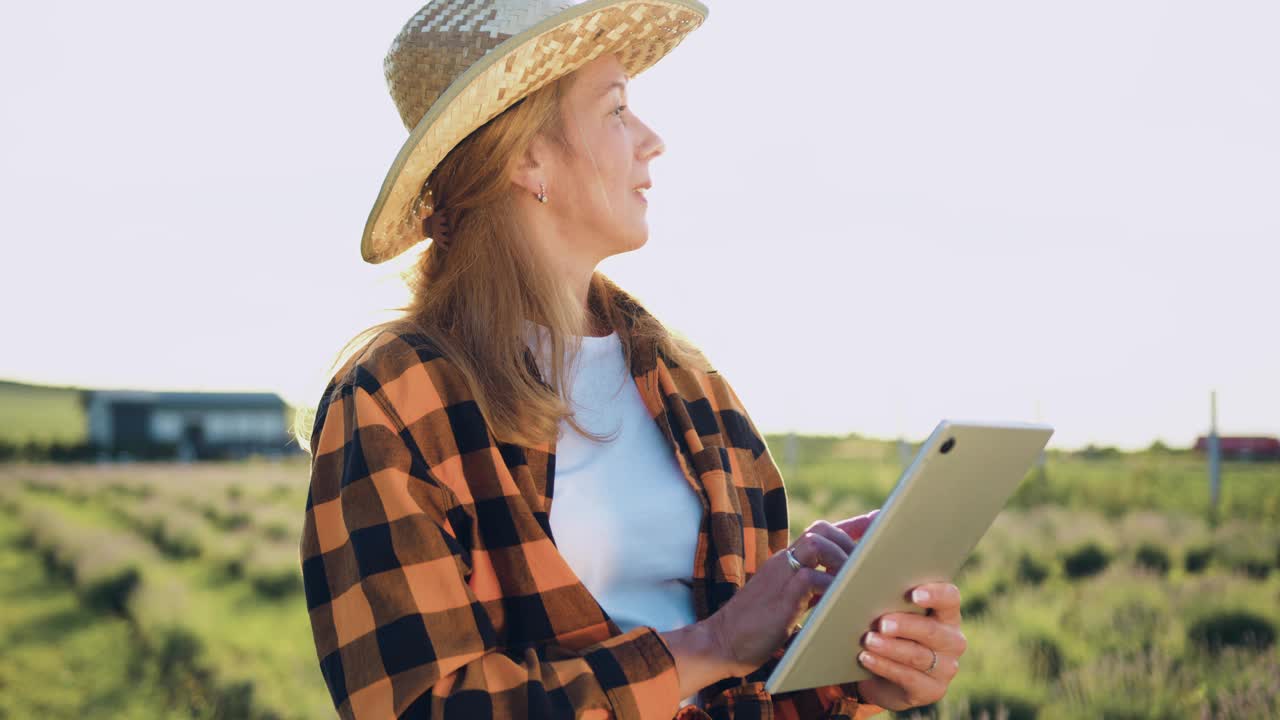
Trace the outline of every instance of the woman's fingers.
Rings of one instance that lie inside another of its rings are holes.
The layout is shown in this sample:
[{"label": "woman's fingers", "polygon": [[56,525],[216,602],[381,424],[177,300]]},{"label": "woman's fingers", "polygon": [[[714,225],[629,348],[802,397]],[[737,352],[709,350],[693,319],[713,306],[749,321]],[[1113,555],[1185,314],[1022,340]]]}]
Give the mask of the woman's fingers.
[{"label": "woman's fingers", "polygon": [[840,547],[846,556],[851,553],[856,545],[856,541],[835,525],[825,520],[820,519],[813,522],[802,534],[815,533],[830,540]]},{"label": "woman's fingers", "polygon": [[864,514],[836,522],[834,526],[848,536],[852,540],[856,541],[861,539],[878,514],[880,509],[877,509]]},{"label": "woman's fingers", "polygon": [[794,575],[787,585],[785,591],[789,607],[797,608],[797,612],[788,621],[788,627],[794,625],[800,613],[816,605],[826,591],[834,581],[834,575],[806,567],[795,571]]},{"label": "woman's fingers", "polygon": [[[905,707],[915,707],[935,702],[943,697],[947,689],[948,682],[932,674],[927,674],[915,668],[886,657],[864,651],[858,657],[868,671],[896,685],[899,690],[895,694],[900,696],[905,702]],[[878,698],[873,694],[869,700],[874,703]],[[940,668],[943,662],[940,656],[939,661]]]},{"label": "woman's fingers", "polygon": [[[828,574],[835,575],[843,565],[849,553],[843,548],[837,539],[833,539],[832,534],[843,535],[828,524],[824,527],[816,523],[791,545],[792,552],[800,563],[809,568],[823,566]],[[846,536],[844,540],[849,540]]]},{"label": "woman's fingers", "polygon": [[859,662],[876,677],[863,681],[859,688],[869,702],[896,709],[932,703],[941,698],[959,670],[959,658],[967,650],[967,641],[960,627],[960,595],[957,587],[949,583],[925,583],[913,589],[909,596],[913,603],[928,610],[927,616],[912,612],[890,613],[880,617],[873,626],[873,631],[859,639],[867,648],[859,653]]},{"label": "woman's fingers", "polygon": [[959,664],[956,658],[939,652],[937,665],[930,671],[934,655],[929,648],[915,641],[890,637],[874,632],[867,632],[863,638],[863,646],[876,657],[884,657],[933,676],[947,682],[958,672]]},{"label": "woman's fingers", "polygon": [[802,568],[796,571],[796,576],[788,583],[787,587],[794,600],[793,604],[798,607],[807,593],[812,592],[820,596],[835,581],[833,576],[811,568]]},{"label": "woman's fingers", "polygon": [[926,583],[915,588],[910,595],[912,602],[919,606],[932,610],[932,616],[944,623],[955,625],[959,625],[961,620],[961,602],[960,591],[954,584],[946,583]]},{"label": "woman's fingers", "polygon": [[967,648],[967,640],[958,626],[943,622],[932,616],[921,616],[910,613],[891,613],[880,618],[877,629],[880,634],[888,638],[901,638],[914,641],[942,655],[944,654],[959,658]]}]

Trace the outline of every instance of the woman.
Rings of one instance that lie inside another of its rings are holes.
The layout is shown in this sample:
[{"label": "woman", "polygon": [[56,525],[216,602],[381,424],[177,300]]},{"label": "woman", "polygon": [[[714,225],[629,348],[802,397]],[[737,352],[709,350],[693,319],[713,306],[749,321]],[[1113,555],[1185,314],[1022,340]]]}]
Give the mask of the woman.
[{"label": "woman", "polygon": [[706,8],[692,0],[594,0],[557,10],[543,2],[428,3],[405,25],[386,58],[387,79],[410,136],[382,187],[361,243],[365,260],[380,263],[429,238],[409,280],[414,297],[401,318],[363,332],[322,396],[310,436],[300,432],[314,454],[301,550],[307,601],[322,673],[342,718],[370,718],[858,718],[941,698],[965,649],[954,585],[927,585],[929,615],[892,614],[874,634],[851,628],[850,643],[885,642],[867,649],[869,680],[770,696],[762,686],[792,637],[795,623],[829,584],[874,513],[834,523],[817,522],[789,546],[785,489],[771,455],[731,386],[690,343],[670,333],[632,297],[594,269],[601,259],[644,246],[649,162],[664,150],[660,139],[626,104],[626,81],[666,54],[705,18]]}]

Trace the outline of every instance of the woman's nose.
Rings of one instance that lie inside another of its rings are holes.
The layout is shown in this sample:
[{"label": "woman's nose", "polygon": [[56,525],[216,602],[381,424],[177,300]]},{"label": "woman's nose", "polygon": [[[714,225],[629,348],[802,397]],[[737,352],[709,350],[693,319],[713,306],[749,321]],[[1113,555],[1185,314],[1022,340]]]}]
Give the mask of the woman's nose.
[{"label": "woman's nose", "polygon": [[655,133],[650,132],[650,137],[648,142],[645,146],[645,150],[642,154],[642,158],[647,160],[657,156],[665,152],[665,142]]}]

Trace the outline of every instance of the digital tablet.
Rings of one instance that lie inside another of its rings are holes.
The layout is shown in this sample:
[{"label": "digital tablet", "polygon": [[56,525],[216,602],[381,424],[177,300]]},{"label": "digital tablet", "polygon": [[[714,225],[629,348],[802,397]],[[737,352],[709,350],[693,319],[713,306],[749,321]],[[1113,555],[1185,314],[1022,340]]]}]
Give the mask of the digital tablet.
[{"label": "digital tablet", "polygon": [[857,660],[862,638],[878,617],[893,612],[927,613],[909,600],[908,592],[919,584],[951,581],[1046,447],[1054,428],[1044,425],[1020,423],[990,423],[942,420],[926,440],[837,575],[804,621],[801,629],[766,681],[766,691],[772,694],[856,681],[873,676]]}]

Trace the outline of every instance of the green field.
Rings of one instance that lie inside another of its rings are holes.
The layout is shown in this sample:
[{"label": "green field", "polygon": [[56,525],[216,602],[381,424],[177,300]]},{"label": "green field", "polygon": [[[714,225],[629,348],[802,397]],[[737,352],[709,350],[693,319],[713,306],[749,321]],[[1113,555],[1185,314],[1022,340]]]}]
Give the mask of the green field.
[{"label": "green field", "polygon": [[[297,561],[308,472],[305,459],[278,463],[70,465],[0,464],[0,718],[309,718],[334,716],[314,654]],[[1280,653],[1274,640],[1280,624],[1280,464],[1225,463],[1221,521],[1209,523],[1204,461],[1191,453],[1150,452],[1097,457],[1051,452],[1043,473],[1032,473],[975,551],[960,578],[969,648],[948,697],[930,711],[936,717],[1086,718],[1280,717]],[[767,438],[788,479],[793,536],[817,518],[839,519],[878,507],[902,471],[893,444],[858,438],[799,438],[797,466],[786,468],[784,437]]]},{"label": "green field", "polygon": [[0,380],[0,441],[16,445],[32,442],[44,443],[57,442],[65,444],[83,442],[87,434],[87,425],[84,411],[80,405],[79,390],[75,388],[40,386]]}]

